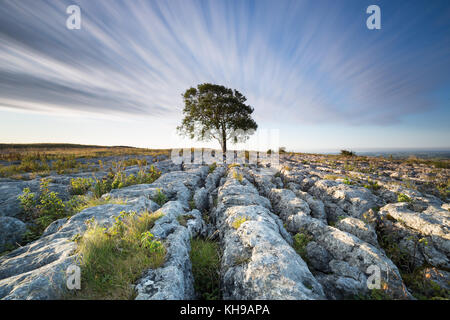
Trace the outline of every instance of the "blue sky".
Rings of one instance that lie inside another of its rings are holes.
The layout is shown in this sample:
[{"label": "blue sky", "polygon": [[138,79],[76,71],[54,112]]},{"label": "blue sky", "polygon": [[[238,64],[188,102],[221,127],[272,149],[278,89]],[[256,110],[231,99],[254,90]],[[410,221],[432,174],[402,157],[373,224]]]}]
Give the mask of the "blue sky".
[{"label": "blue sky", "polygon": [[[386,148],[450,148],[450,3],[446,1],[378,1],[374,0],[256,1],[188,1],[104,1],[98,0],[80,1],[0,0],[0,142],[66,142],[90,144],[143,146],[147,147],[218,146],[184,140],[176,135],[175,129],[181,120],[182,101],[181,94],[188,88],[204,82],[218,83],[241,91],[255,109],[254,117],[261,129],[280,129],[280,144],[291,150]],[[381,7],[381,30],[368,30],[366,26],[366,7],[375,3]],[[81,30],[66,29],[66,7],[75,3],[81,7]]]}]

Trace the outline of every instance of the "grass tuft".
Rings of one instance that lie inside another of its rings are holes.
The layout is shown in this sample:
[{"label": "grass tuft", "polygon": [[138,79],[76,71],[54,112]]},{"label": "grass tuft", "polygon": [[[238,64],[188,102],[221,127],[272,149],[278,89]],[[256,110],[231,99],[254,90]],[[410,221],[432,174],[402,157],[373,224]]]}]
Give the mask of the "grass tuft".
[{"label": "grass tuft", "polygon": [[210,240],[205,240],[196,238],[191,240],[191,251],[190,256],[192,264],[192,268],[194,279],[194,288],[200,299],[207,300],[218,300],[221,298],[220,291],[220,252],[218,243]]},{"label": "grass tuft", "polygon": [[142,274],[147,268],[157,268],[163,265],[165,260],[166,250],[161,242],[156,240],[149,231],[157,220],[163,215],[158,212],[152,213],[144,212],[139,215],[134,212],[122,212],[115,220],[114,226],[105,228],[92,221],[90,222],[87,230],[83,236],[75,241],[78,241],[77,253],[79,253],[80,265],[82,273],[81,291],[74,293],[74,298],[85,299],[133,299],[135,293],[132,285]]}]

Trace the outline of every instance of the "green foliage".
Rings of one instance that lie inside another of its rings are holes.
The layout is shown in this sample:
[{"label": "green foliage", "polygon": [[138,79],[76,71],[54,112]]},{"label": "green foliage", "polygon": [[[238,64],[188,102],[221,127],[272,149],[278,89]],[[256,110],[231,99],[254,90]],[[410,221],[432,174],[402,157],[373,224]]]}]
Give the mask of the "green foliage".
[{"label": "green foliage", "polygon": [[81,178],[74,178],[70,180],[70,185],[71,193],[74,195],[82,195],[86,193],[91,187],[93,183],[93,179],[87,178],[83,178],[79,177]]},{"label": "green foliage", "polygon": [[345,177],[343,181],[344,184],[349,185],[353,185],[356,184],[347,177]]},{"label": "green foliage", "polygon": [[77,251],[79,255],[79,261],[82,272],[82,289],[70,298],[91,299],[133,299],[134,291],[131,286],[141,275],[143,271],[149,268],[158,268],[164,263],[166,251],[162,243],[154,239],[154,237],[149,231],[153,226],[155,221],[161,217],[161,213],[152,213],[144,212],[139,215],[135,212],[126,213],[122,212],[115,220],[114,225],[109,228],[102,227],[93,221],[88,221],[88,228],[83,236],[73,239],[78,242]]},{"label": "green foliage", "polygon": [[412,199],[408,196],[404,194],[401,193],[399,194],[398,195],[397,201],[400,202],[408,202],[408,203],[412,202]]},{"label": "green foliage", "polygon": [[352,164],[350,164],[346,161],[344,165],[344,170],[347,171],[354,171],[355,169],[354,165]]},{"label": "green foliage", "polygon": [[306,252],[306,248],[307,244],[313,239],[310,236],[305,233],[297,233],[293,238],[293,247],[296,252],[303,258],[303,260],[307,261]]},{"label": "green foliage", "polygon": [[123,170],[125,164],[121,163],[117,163],[114,169],[110,168],[108,174],[100,180],[100,179],[95,178],[95,183],[92,189],[95,197],[99,198],[104,194],[109,192],[113,189],[123,188],[131,185],[140,184],[149,184],[153,182],[161,176],[161,172],[151,165],[147,172],[142,166],[136,175],[132,174],[131,173],[128,177]]},{"label": "green foliage", "polygon": [[187,225],[187,221],[191,219],[195,219],[196,218],[192,215],[188,214],[186,215],[180,215],[177,217],[177,221],[181,224],[179,225],[185,226]]},{"label": "green foliage", "polygon": [[220,252],[218,243],[209,240],[197,239],[191,239],[191,249],[190,256],[192,264],[192,270],[194,278],[194,286],[196,293],[200,295],[200,299],[207,300],[218,300],[221,298],[220,291]]},{"label": "green foliage", "polygon": [[161,206],[162,206],[168,201],[167,197],[162,191],[160,188],[157,188],[157,192],[155,196],[152,199],[154,202]]},{"label": "green foliage", "polygon": [[41,179],[39,196],[33,193],[31,193],[29,188],[25,188],[22,193],[18,198],[25,213],[36,220],[42,230],[44,229],[55,220],[62,218],[66,216],[65,205],[56,192],[50,192],[49,187],[49,179]]},{"label": "green foliage", "polygon": [[439,270],[432,268],[417,268],[414,272],[408,273],[402,273],[402,277],[409,290],[410,290],[414,297],[421,300],[426,300],[431,299],[435,300],[446,299],[446,300],[450,299],[450,291],[443,288],[438,285],[435,281],[431,280],[431,273],[439,273]]},{"label": "green foliage", "polygon": [[217,167],[217,165],[215,161],[214,163],[212,163],[209,167],[209,173],[215,172],[214,171]]},{"label": "green foliage", "polygon": [[[198,85],[197,88],[190,87],[183,95],[184,104],[182,124],[177,129],[179,134],[187,136],[192,139],[196,138],[200,141],[208,141],[215,138],[221,145],[222,151],[226,152],[227,148],[227,139],[231,139],[231,143],[243,142],[247,140],[249,130],[257,130],[257,123],[250,117],[254,110],[251,106],[245,104],[246,98],[239,91],[230,89],[220,85],[206,83]],[[238,134],[240,130],[243,134]]]},{"label": "green foliage", "polygon": [[98,206],[106,204],[122,204],[122,205],[126,204],[126,201],[121,199],[113,199],[109,197],[98,198],[94,197],[80,196],[75,196],[65,203],[66,210],[67,210],[69,215],[73,215],[87,208]]},{"label": "green foliage", "polygon": [[244,181],[243,180],[243,176],[242,173],[238,173],[237,171],[233,171],[233,178],[239,181],[240,182]]},{"label": "green foliage", "polygon": [[378,185],[378,182],[377,181],[373,181],[369,179],[368,180],[367,184],[364,185],[365,188],[372,190],[375,190],[373,191],[380,189],[381,187],[382,186]]},{"label": "green foliage", "polygon": [[236,219],[235,219],[232,224],[232,226],[234,229],[238,229],[244,222],[249,221],[246,217],[241,217]]},{"label": "green foliage", "polygon": [[341,150],[340,153],[341,156],[352,157],[356,155],[356,153],[352,151],[345,150]]},{"label": "green foliage", "polygon": [[19,201],[20,201],[22,208],[25,213],[29,215],[34,215],[34,214],[36,210],[37,203],[36,194],[31,192],[32,191],[28,188],[24,188],[23,191],[22,195],[17,196]]}]

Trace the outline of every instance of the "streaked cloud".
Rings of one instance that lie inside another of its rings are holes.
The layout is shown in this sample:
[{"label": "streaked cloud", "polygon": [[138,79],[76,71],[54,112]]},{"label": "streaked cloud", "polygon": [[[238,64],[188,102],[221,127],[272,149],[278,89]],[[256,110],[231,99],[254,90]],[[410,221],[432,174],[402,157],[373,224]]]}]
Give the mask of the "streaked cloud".
[{"label": "streaked cloud", "polygon": [[[389,1],[377,1],[382,9],[382,30],[370,31],[365,28],[365,9],[371,1],[191,1],[187,0],[153,1],[34,1],[2,1],[0,12],[0,108],[61,113],[78,111],[102,115],[114,114],[135,117],[160,117],[171,119],[180,117],[181,93],[189,87],[204,82],[213,82],[236,88],[244,93],[255,108],[258,119],[280,123],[342,123],[351,125],[368,124],[386,125],[400,122],[406,115],[421,114],[449,104],[448,96],[435,100],[433,93],[450,84],[450,50],[450,10],[446,1],[410,1],[407,6]],[[65,28],[66,6],[76,4],[81,7],[82,30],[69,30]]]}]

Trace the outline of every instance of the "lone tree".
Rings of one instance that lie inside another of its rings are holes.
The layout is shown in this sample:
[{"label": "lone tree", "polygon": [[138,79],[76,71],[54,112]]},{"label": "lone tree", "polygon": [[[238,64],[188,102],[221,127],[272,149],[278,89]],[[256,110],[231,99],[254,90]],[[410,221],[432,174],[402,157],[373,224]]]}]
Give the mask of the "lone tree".
[{"label": "lone tree", "polygon": [[184,118],[181,125],[177,127],[179,134],[190,137],[192,140],[196,137],[198,141],[209,141],[214,138],[220,143],[223,153],[227,152],[227,140],[231,140],[232,143],[245,142],[257,128],[257,123],[250,117],[254,110],[251,106],[245,104],[246,98],[239,91],[230,89],[220,85],[205,83],[197,86],[197,88],[189,88],[183,95],[185,105],[183,110]]}]

